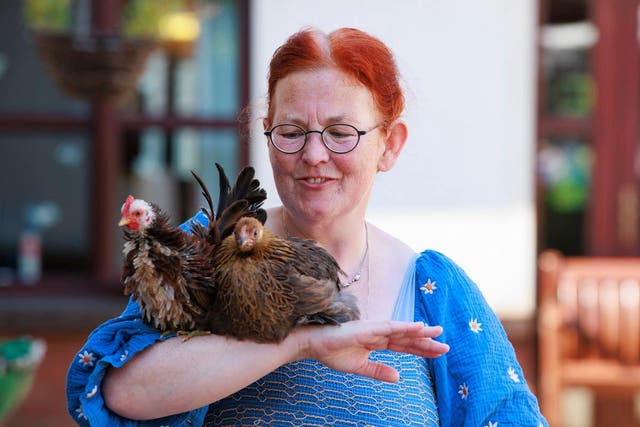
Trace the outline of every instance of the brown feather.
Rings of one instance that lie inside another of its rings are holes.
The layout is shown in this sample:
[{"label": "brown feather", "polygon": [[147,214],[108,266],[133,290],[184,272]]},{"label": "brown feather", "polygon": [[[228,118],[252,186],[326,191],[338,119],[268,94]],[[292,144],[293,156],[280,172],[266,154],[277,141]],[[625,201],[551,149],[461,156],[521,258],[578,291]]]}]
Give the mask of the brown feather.
[{"label": "brown feather", "polygon": [[166,216],[157,206],[152,205],[156,218],[151,226],[144,232],[125,232],[125,261],[123,266],[122,279],[125,295],[130,295],[139,302],[145,320],[164,332],[172,332],[192,330],[196,327],[196,319],[201,318],[207,304],[211,299],[211,285],[212,269],[207,271],[189,264],[194,261],[200,266],[204,262],[198,262],[198,257],[207,257],[211,259],[212,253],[198,252],[198,245],[193,238],[179,228],[170,225]]},{"label": "brown feather", "polygon": [[[216,299],[209,316],[210,329],[213,333],[233,336],[240,339],[249,339],[261,342],[279,342],[297,325],[311,323],[337,324],[359,318],[359,312],[355,300],[351,295],[340,291],[339,284],[340,267],[328,252],[312,241],[293,238],[283,239],[270,232],[253,218],[243,218],[236,224],[235,233],[224,240],[216,254],[214,281],[216,285]],[[255,246],[251,250],[245,251],[239,247],[239,236],[244,226],[245,230],[258,230]]]},{"label": "brown feather", "polygon": [[241,216],[252,216],[266,220],[266,215],[260,207],[266,198],[266,192],[261,188],[252,168],[243,168],[232,190],[222,167],[216,163],[224,190],[219,196],[218,212],[214,212],[212,198],[204,182],[193,172],[194,177],[200,186],[207,206],[202,208],[208,220],[208,224],[203,225],[195,221],[191,224],[190,233],[172,224],[157,205],[150,204],[155,216],[152,224],[142,231],[124,230],[124,248],[125,258],[121,276],[124,292],[139,303],[145,320],[164,332],[184,332],[205,328],[206,313],[214,301],[215,289],[213,282],[215,267],[214,256],[225,234],[230,234],[235,223]]}]

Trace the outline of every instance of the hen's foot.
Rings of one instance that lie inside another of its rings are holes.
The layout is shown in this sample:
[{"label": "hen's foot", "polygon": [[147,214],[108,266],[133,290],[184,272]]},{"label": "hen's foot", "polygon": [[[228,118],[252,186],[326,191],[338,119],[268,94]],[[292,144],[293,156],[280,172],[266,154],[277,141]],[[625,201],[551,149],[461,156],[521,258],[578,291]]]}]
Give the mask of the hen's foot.
[{"label": "hen's foot", "polygon": [[195,330],[193,331],[179,331],[177,332],[177,336],[179,336],[183,337],[182,341],[185,342],[194,337],[199,336],[203,336],[208,335],[211,333],[209,331],[199,330]]}]

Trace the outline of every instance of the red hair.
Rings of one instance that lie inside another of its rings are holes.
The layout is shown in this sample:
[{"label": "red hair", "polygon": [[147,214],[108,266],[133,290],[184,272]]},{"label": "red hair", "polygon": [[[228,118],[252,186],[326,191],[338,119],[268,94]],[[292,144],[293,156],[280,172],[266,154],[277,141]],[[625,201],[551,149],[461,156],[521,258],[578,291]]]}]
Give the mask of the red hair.
[{"label": "red hair", "polygon": [[341,28],[327,34],[315,29],[305,29],[294,34],[281,46],[276,50],[270,63],[268,82],[268,120],[271,121],[273,112],[271,104],[277,82],[294,72],[318,69],[325,67],[333,67],[353,78],[364,86],[371,92],[375,104],[382,116],[383,125],[385,129],[389,124],[400,116],[404,108],[404,97],[399,80],[399,72],[392,52],[382,41],[360,30],[351,28]]}]

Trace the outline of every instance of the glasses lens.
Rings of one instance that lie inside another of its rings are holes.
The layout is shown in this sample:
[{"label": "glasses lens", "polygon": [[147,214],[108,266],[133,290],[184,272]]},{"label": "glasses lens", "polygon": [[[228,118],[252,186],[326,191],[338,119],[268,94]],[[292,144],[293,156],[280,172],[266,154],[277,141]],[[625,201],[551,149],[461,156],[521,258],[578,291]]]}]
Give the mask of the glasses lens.
[{"label": "glasses lens", "polygon": [[324,141],[328,148],[335,152],[340,153],[351,151],[357,144],[359,139],[359,136],[356,128],[352,126],[344,124],[334,124],[336,125],[331,125],[324,129],[322,136]]},{"label": "glasses lens", "polygon": [[305,131],[296,125],[285,124],[274,127],[271,134],[272,143],[279,149],[284,152],[296,152],[301,149],[305,142]]}]

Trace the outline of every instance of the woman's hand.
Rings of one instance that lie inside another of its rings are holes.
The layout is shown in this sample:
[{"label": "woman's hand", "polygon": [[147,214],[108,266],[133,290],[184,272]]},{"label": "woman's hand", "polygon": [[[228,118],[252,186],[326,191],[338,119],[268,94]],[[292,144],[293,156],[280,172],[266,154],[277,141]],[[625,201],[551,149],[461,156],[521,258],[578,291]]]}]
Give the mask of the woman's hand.
[{"label": "woman's hand", "polygon": [[398,372],[393,367],[369,361],[369,356],[372,350],[388,350],[412,354],[431,358],[440,356],[449,350],[449,345],[432,340],[443,332],[440,326],[429,327],[420,322],[378,321],[360,321],[346,322],[338,326],[307,326],[298,328],[291,336],[298,341],[300,359],[305,358],[314,359],[334,370],[361,375],[388,382],[397,382],[399,378]]}]

